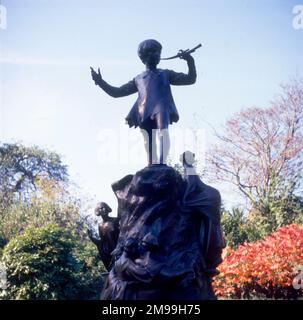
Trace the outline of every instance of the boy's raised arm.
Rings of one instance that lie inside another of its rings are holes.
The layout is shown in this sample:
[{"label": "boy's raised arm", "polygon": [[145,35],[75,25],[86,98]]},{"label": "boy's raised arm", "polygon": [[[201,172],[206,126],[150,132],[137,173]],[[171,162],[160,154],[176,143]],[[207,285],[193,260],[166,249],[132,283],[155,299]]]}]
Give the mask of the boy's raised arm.
[{"label": "boy's raised arm", "polygon": [[194,59],[190,54],[185,54],[180,58],[186,60],[188,65],[188,74],[180,73],[174,72],[176,71],[169,70],[169,78],[170,84],[175,85],[187,85],[194,84],[196,81],[196,77],[197,77]]},{"label": "boy's raised arm", "polygon": [[100,75],[100,70],[98,67],[98,74],[91,66],[91,71],[92,79],[94,80],[95,84],[99,86],[102,89],[109,95],[115,98],[126,96],[130,95],[138,91],[134,80],[131,81],[119,87],[115,87],[110,85],[104,80],[103,81],[101,74]]}]

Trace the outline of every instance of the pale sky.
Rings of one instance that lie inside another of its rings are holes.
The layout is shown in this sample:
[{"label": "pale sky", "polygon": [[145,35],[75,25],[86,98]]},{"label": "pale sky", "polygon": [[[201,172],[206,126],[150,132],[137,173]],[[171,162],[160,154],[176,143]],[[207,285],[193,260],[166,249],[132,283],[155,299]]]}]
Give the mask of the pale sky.
[{"label": "pale sky", "polygon": [[[84,1],[68,0],[0,0],[7,12],[7,29],[0,28],[1,45],[0,50],[0,142],[21,142],[26,145],[38,145],[58,152],[69,167],[70,176],[84,191],[99,201],[105,201],[115,209],[116,201],[110,187],[111,183],[130,173],[134,173],[145,166],[144,151],[139,130],[129,129],[123,121],[136,99],[136,95],[118,99],[111,98],[93,84],[88,67],[100,68],[104,79],[113,85],[123,85],[145,69],[137,55],[137,46],[143,39],[154,38],[161,42],[163,47],[162,57],[173,55],[180,49],[188,49],[202,42],[202,47],[194,53],[198,76],[197,83],[191,86],[172,87],[174,97],[180,116],[180,121],[169,128],[178,131],[172,143],[182,148],[178,135],[193,127],[204,133],[203,144],[207,150],[213,139],[208,123],[220,130],[220,125],[244,107],[254,106],[267,107],[276,94],[280,92],[279,84],[296,75],[303,75],[303,29],[296,30],[293,26],[294,6],[300,4],[300,0],[233,0],[229,1],[173,0]],[[182,60],[161,61],[159,67],[187,72],[186,63]],[[217,186],[221,192],[223,201],[229,205],[236,204],[239,200],[225,191],[218,181]]]}]

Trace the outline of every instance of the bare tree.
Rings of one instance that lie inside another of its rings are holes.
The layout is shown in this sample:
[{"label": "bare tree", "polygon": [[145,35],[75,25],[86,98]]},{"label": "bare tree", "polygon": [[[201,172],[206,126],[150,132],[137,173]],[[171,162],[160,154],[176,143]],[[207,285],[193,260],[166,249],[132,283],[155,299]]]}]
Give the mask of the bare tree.
[{"label": "bare tree", "polygon": [[208,154],[208,168],[216,179],[233,184],[250,202],[253,208],[261,210],[274,199],[292,196],[300,187],[300,182],[302,178],[303,160],[303,137],[302,133],[303,115],[303,79],[295,79],[282,86],[282,93],[272,102],[269,108],[252,107],[242,111],[226,122],[223,133],[215,132],[219,142],[212,147]]}]

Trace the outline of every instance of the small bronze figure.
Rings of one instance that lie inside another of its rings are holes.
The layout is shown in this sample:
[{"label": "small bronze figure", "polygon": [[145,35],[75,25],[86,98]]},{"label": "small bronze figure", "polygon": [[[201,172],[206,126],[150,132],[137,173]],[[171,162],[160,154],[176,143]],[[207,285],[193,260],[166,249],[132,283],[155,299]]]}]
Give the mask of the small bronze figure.
[{"label": "small bronze figure", "polygon": [[91,240],[97,247],[102,261],[107,270],[109,271],[111,267],[112,259],[111,253],[116,247],[119,234],[119,219],[114,217],[110,217],[109,214],[112,210],[105,202],[100,202],[95,209],[95,214],[102,217],[102,222],[98,224],[98,231],[100,239],[93,238],[92,232],[89,230],[88,234]]},{"label": "small bronze figure", "polygon": [[144,137],[145,148],[148,155],[148,163],[153,164],[158,163],[156,152],[156,136],[153,131],[158,133],[160,146],[159,160],[160,164],[166,163],[166,158],[168,154],[170,144],[168,132],[168,125],[179,120],[179,115],[172,96],[170,85],[187,85],[194,84],[196,80],[196,71],[194,59],[189,53],[196,50],[199,46],[191,50],[179,51],[177,56],[187,61],[188,67],[188,74],[180,73],[170,70],[156,68],[160,61],[162,46],[157,40],[149,39],[140,43],[138,49],[138,54],[141,60],[146,65],[146,70],[127,83],[119,87],[114,87],[108,84],[102,77],[100,73],[100,69],[98,69],[98,73],[91,67],[91,74],[95,84],[104,90],[109,95],[116,98],[130,95],[134,93],[138,92],[138,96],[137,100],[127,116],[126,121],[130,127],[139,127]]}]

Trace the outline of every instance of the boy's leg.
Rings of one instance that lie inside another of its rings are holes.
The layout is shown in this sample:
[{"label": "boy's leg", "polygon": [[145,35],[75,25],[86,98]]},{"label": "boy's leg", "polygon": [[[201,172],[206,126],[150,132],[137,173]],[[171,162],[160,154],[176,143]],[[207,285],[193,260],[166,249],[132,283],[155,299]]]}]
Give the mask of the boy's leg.
[{"label": "boy's leg", "polygon": [[157,157],[156,142],[156,138],[154,126],[152,123],[148,123],[144,128],[141,128],[141,131],[143,135],[144,141],[144,146],[147,154],[148,160],[148,164],[156,164],[157,162]]},{"label": "boy's leg", "polygon": [[156,124],[158,129],[159,147],[159,154],[160,164],[166,164],[167,158],[169,152],[170,146],[170,140],[168,131],[169,119],[169,114],[165,113],[166,112],[161,113],[159,112],[156,116]]},{"label": "boy's leg", "polygon": [[150,143],[149,152],[151,159],[151,163],[153,164],[157,164],[158,162],[157,151],[156,136],[156,132],[157,130],[153,128],[151,131],[151,136]]},{"label": "boy's leg", "polygon": [[160,164],[166,164],[167,158],[169,152],[170,146],[170,140],[168,130],[168,128],[164,129],[160,129],[158,135],[159,133],[160,151]]}]

